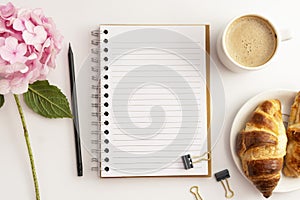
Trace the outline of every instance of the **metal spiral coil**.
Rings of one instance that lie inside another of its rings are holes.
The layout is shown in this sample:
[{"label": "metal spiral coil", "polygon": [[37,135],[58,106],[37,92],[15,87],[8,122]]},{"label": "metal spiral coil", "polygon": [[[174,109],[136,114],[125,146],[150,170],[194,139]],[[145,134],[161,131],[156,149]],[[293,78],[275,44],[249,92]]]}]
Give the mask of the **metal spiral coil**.
[{"label": "metal spiral coil", "polygon": [[91,150],[93,157],[91,160],[92,163],[95,163],[91,168],[92,171],[100,172],[100,161],[99,163],[100,157],[100,147],[101,143],[100,136],[100,120],[99,116],[100,110],[99,106],[100,104],[100,88],[101,88],[99,83],[100,71],[100,64],[99,60],[100,54],[99,48],[100,42],[100,30],[95,30],[91,32],[91,36],[95,38],[90,41],[93,46],[91,49],[92,58],[91,56],[91,62],[94,63],[91,67],[92,74],[94,74],[89,78],[91,78],[92,84],[91,88],[93,92],[92,93],[91,95],[92,101],[91,105],[92,109],[91,115],[93,119],[91,123],[92,129],[90,133],[92,137],[91,138],[91,143],[93,147]]}]

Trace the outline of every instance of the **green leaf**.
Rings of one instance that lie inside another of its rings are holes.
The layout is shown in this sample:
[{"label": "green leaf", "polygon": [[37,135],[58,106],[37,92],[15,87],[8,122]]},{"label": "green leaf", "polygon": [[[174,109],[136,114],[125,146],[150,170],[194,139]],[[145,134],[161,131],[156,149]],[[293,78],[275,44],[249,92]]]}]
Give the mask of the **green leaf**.
[{"label": "green leaf", "polygon": [[5,101],[4,98],[4,96],[0,94],[0,109],[2,107]]},{"label": "green leaf", "polygon": [[43,81],[37,81],[32,84],[30,84],[27,92],[23,94],[24,100],[28,107],[32,109],[35,112],[45,117],[50,118],[72,118],[72,116],[70,108],[69,103],[66,97],[61,91],[60,89],[55,86],[48,84],[50,83],[47,80]]}]

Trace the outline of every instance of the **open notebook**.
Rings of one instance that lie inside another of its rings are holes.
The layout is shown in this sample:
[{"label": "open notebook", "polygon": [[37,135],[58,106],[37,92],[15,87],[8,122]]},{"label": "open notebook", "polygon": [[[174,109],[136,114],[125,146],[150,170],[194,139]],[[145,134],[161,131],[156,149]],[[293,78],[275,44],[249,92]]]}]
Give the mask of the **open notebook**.
[{"label": "open notebook", "polygon": [[205,158],[210,157],[205,153],[210,152],[209,109],[209,26],[205,25],[100,25],[99,44],[100,73],[99,82],[99,120],[101,124],[99,132],[99,167],[101,177],[137,177],[160,176],[211,176],[211,162],[209,158],[193,164],[193,168],[185,170],[181,157],[188,154]]}]

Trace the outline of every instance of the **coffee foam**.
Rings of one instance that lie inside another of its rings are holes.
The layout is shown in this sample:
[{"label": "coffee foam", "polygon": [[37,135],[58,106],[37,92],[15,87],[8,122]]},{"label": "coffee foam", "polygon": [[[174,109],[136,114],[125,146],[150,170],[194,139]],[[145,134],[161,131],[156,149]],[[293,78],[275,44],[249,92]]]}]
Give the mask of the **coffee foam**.
[{"label": "coffee foam", "polygon": [[227,50],[229,54],[235,61],[244,66],[253,67],[259,66],[265,64],[272,57],[276,50],[277,44],[277,36],[272,26],[265,20],[257,16],[244,16],[234,21],[229,27],[227,32],[225,41]]}]

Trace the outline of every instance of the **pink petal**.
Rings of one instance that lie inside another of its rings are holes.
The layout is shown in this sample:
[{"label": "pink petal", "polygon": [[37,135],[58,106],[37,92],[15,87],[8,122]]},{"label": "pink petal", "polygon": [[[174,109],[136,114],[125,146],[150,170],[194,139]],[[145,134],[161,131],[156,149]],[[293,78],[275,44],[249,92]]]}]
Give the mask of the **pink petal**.
[{"label": "pink petal", "polygon": [[43,49],[50,46],[51,45],[51,41],[49,37],[44,43],[43,45]]},{"label": "pink petal", "polygon": [[12,53],[11,52],[7,50],[5,46],[2,46],[0,49],[0,55],[4,60],[9,62],[12,58]]},{"label": "pink petal", "polygon": [[58,50],[61,50],[62,49],[62,45],[64,37],[58,33],[57,33],[54,38],[55,38],[54,42],[55,46]]},{"label": "pink petal", "polygon": [[1,37],[0,38],[0,47],[4,45],[5,45],[5,38]]},{"label": "pink petal", "polygon": [[11,2],[7,3],[6,5],[0,6],[0,16],[5,19],[8,20],[14,15],[15,15],[16,11],[15,7],[14,6]]},{"label": "pink petal", "polygon": [[12,65],[11,66],[11,67],[15,73],[16,72],[21,71],[26,69],[27,67],[25,64],[21,63],[16,63]]},{"label": "pink petal", "polygon": [[24,81],[16,85],[13,85],[11,88],[11,92],[14,94],[22,94],[28,91],[28,83]]},{"label": "pink petal", "polygon": [[0,49],[0,54],[3,59],[7,61],[11,64],[14,64],[18,62],[21,63],[25,63],[27,59],[26,57],[18,52],[15,53],[12,51],[7,50],[7,47],[6,46],[2,46]]},{"label": "pink petal", "polygon": [[36,80],[35,78],[35,81],[33,75],[32,71],[29,71],[26,76],[29,81],[30,84],[34,82],[30,81],[33,79],[35,82]]},{"label": "pink petal", "polygon": [[48,66],[44,64],[43,65],[42,64],[38,70],[38,79],[40,80],[45,79],[47,74],[48,74],[50,70]]},{"label": "pink petal", "polygon": [[42,45],[40,44],[35,44],[34,46],[37,51],[40,52],[41,52],[42,48]]},{"label": "pink petal", "polygon": [[42,21],[42,17],[44,17],[44,15],[42,9],[34,9],[31,14],[31,18],[34,23],[35,21],[35,24],[40,25],[44,24],[43,23]]},{"label": "pink petal", "polygon": [[9,80],[5,79],[0,79],[0,94],[4,94],[2,95],[9,93],[10,89]]},{"label": "pink petal", "polygon": [[25,29],[25,25],[24,24],[21,20],[17,18],[17,19],[14,20],[13,25],[13,29],[17,31],[23,31]]},{"label": "pink petal", "polygon": [[29,68],[27,66],[23,69],[19,71],[22,73],[23,73],[23,74],[28,72]]},{"label": "pink petal", "polygon": [[22,43],[17,46],[17,50],[16,48],[18,54],[23,56],[24,55],[26,54],[27,50],[27,45],[23,43]]},{"label": "pink petal", "polygon": [[16,38],[12,37],[8,37],[7,39],[6,37],[5,44],[5,49],[6,47],[8,51],[9,50],[14,51],[16,48],[18,44],[18,40]]},{"label": "pink petal", "polygon": [[14,59],[10,61],[12,63],[10,64],[19,63],[25,63],[27,61],[27,57],[20,55],[17,54],[14,58]]},{"label": "pink petal", "polygon": [[[0,65],[0,73],[3,73],[1,74],[6,73],[7,73],[7,66],[10,66],[8,65]],[[1,78],[0,77],[0,79],[1,79]]]},{"label": "pink petal", "polygon": [[2,29],[0,26],[0,33],[7,34],[5,35],[13,34],[13,32],[5,27]]},{"label": "pink petal", "polygon": [[49,54],[49,50],[45,48],[51,47],[50,46],[51,44],[51,40],[49,37],[44,43],[42,47],[39,52],[43,52],[41,57],[45,57],[44,54]]},{"label": "pink petal", "polygon": [[8,75],[12,73],[13,73],[13,71],[10,64],[3,66],[0,67],[0,73]]},{"label": "pink petal", "polygon": [[34,33],[36,34],[35,40],[36,38],[36,43],[40,44],[44,43],[47,37],[47,33],[44,28],[45,27],[40,26],[36,26],[34,29]]},{"label": "pink petal", "polygon": [[15,64],[7,65],[2,69],[0,71],[2,71],[2,73],[6,73],[11,74],[17,72],[26,70],[28,67],[23,63],[13,63]]},{"label": "pink petal", "polygon": [[31,54],[35,52],[35,48],[31,45],[27,45],[27,49],[30,55]]},{"label": "pink petal", "polygon": [[25,20],[29,20],[30,18],[30,16],[31,10],[23,8],[19,8],[19,9],[17,13],[17,18],[19,18],[23,20],[25,23]]},{"label": "pink petal", "polygon": [[15,32],[11,32],[9,35],[12,37],[13,37],[19,41],[20,41],[24,40],[22,38],[22,36],[20,32],[13,31]]},{"label": "pink petal", "polygon": [[24,24],[25,22],[25,27],[27,30],[28,31],[31,33],[35,32],[34,31],[33,28],[34,30],[34,24],[31,22],[27,20],[25,20]]},{"label": "pink petal", "polygon": [[33,60],[37,58],[37,55],[34,53],[31,54],[31,55],[26,58],[29,60]]},{"label": "pink petal", "polygon": [[7,28],[5,28],[5,24],[4,20],[0,17],[0,33],[3,32],[5,32],[3,31]]},{"label": "pink petal", "polygon": [[49,61],[47,63],[48,66],[52,68],[55,68],[56,66],[55,60],[56,58],[56,54],[54,53],[49,57]]},{"label": "pink petal", "polygon": [[35,44],[34,35],[35,34],[28,32],[30,31],[25,30],[22,35],[22,36],[24,40],[27,45],[34,45]]},{"label": "pink petal", "polygon": [[[0,55],[0,67],[7,65],[7,61],[6,61],[3,59],[2,58]],[[0,73],[1,73],[1,72],[0,71]]]},{"label": "pink petal", "polygon": [[38,8],[34,9],[32,13],[33,13],[38,16],[40,17],[44,17],[44,14],[42,9],[41,8]]}]

